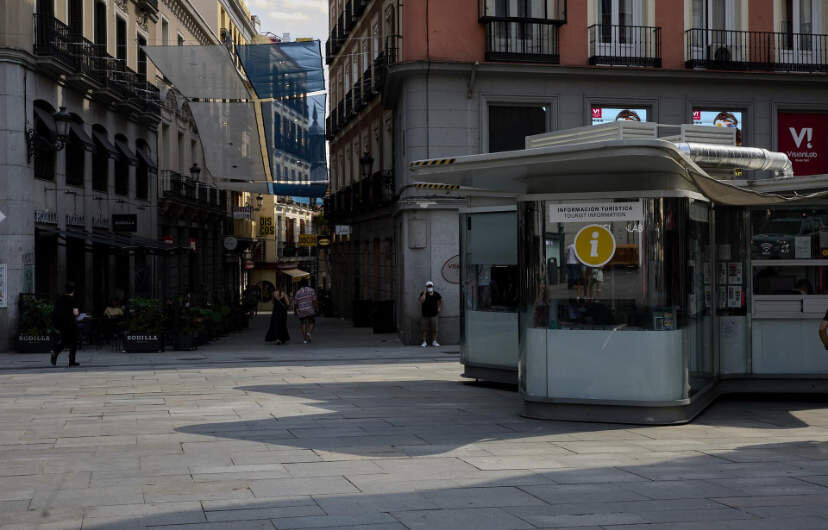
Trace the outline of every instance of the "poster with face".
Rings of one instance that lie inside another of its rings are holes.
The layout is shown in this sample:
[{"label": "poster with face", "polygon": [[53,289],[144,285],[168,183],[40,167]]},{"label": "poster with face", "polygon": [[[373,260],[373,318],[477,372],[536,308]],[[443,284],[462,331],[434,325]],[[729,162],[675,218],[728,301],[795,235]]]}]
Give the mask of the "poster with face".
[{"label": "poster with face", "polygon": [[592,125],[598,125],[606,123],[610,123],[616,121],[633,121],[646,122],[648,113],[647,108],[615,108],[596,106],[592,108]]},{"label": "poster with face", "polygon": [[742,145],[742,130],[743,116],[742,111],[694,110],[692,118],[693,120],[693,125],[733,128],[736,128],[736,145]]}]

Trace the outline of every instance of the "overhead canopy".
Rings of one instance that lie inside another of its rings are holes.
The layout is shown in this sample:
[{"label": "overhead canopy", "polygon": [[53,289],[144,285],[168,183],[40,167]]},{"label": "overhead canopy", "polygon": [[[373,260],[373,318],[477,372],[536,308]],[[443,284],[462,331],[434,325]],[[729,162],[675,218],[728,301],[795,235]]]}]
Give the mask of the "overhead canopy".
[{"label": "overhead canopy", "polygon": [[70,128],[70,132],[74,139],[82,144],[84,148],[91,151],[95,149],[95,144],[85,131],[82,124],[78,122],[73,121],[69,123]]},{"label": "overhead canopy", "polygon": [[56,139],[57,135],[57,130],[55,121],[51,113],[49,111],[35,106],[34,111],[35,119],[39,124],[47,133],[50,140]]},{"label": "overhead canopy", "polygon": [[126,140],[120,138],[116,138],[115,142],[117,151],[119,152],[119,156],[123,157],[130,165],[135,165],[137,161],[136,155],[132,152]]},{"label": "overhead canopy", "polygon": [[283,273],[291,278],[292,282],[297,282],[301,280],[310,276],[310,273],[295,268],[293,269],[280,269],[279,272]]},{"label": "overhead canopy", "polygon": [[324,118],[325,104],[324,79],[319,40],[304,42],[242,45],[234,47],[239,61],[224,45],[198,46],[143,46],[148,57],[189,101],[189,106],[199,131],[204,152],[204,164],[219,188],[265,194],[286,194],[311,197],[323,196],[328,184]]},{"label": "overhead canopy", "polygon": [[112,144],[109,140],[105,132],[97,129],[93,129],[93,137],[100,147],[104,149],[109,156],[114,158],[120,155],[119,151]]},{"label": "overhead canopy", "polygon": [[[520,195],[611,193],[630,192],[683,191],[700,193],[717,203],[732,205],[760,205],[785,203],[794,199],[782,195],[761,193],[712,178],[706,172],[680,152],[672,142],[653,139],[649,140],[615,140],[455,157],[450,159],[435,159],[412,162],[410,168],[417,181],[453,185],[490,191],[513,193]],[[820,193],[796,198],[814,198],[828,194]]]}]

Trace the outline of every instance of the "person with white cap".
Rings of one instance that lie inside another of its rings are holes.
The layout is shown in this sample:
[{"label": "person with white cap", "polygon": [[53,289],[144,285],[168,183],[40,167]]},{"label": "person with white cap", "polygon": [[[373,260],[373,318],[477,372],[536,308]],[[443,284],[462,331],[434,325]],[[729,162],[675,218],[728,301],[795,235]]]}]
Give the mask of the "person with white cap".
[{"label": "person with white cap", "polygon": [[437,339],[439,314],[442,308],[442,298],[440,294],[436,292],[432,281],[426,281],[425,289],[420,295],[419,300],[421,304],[422,316],[422,332],[423,338],[422,347],[427,347],[429,343],[435,347],[439,346]]}]

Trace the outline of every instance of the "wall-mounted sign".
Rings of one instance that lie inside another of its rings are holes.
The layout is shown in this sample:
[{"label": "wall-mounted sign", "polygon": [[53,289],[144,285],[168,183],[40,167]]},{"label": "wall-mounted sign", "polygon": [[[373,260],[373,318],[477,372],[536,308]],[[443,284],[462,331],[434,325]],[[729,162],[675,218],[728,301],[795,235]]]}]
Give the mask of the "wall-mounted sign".
[{"label": "wall-mounted sign", "polygon": [[246,270],[250,270],[255,268],[255,264],[253,260],[249,260],[249,259],[244,261],[244,267]]},{"label": "wall-mounted sign", "polygon": [[253,219],[253,210],[252,206],[234,206],[232,209],[233,219]]},{"label": "wall-mounted sign", "polygon": [[112,214],[112,226],[114,232],[137,232],[137,214]]},{"label": "wall-mounted sign", "polygon": [[259,235],[271,235],[275,234],[275,227],[273,221],[273,217],[267,217],[263,216],[259,218]]},{"label": "wall-mounted sign", "polygon": [[737,145],[742,145],[742,134],[741,130],[743,117],[741,111],[724,111],[698,110],[693,110],[692,119],[693,125],[710,126],[717,127],[732,128],[736,128],[736,139]]},{"label": "wall-mounted sign", "polygon": [[224,244],[224,248],[229,251],[232,251],[236,249],[238,245],[238,240],[233,236],[225,236],[223,244]]},{"label": "wall-mounted sign", "polygon": [[57,217],[56,212],[47,210],[34,210],[35,223],[48,224],[57,224]]},{"label": "wall-mounted sign", "polygon": [[643,221],[643,207],[640,201],[633,202],[595,202],[548,204],[548,222],[555,223],[583,222],[588,223],[623,221]]},{"label": "wall-mounted sign", "polygon": [[591,116],[592,125],[596,125],[618,121],[632,121],[647,122],[648,109],[644,108],[615,108],[599,106],[592,107]]},{"label": "wall-mounted sign", "polygon": [[575,236],[574,243],[575,254],[579,261],[585,265],[591,267],[601,267],[610,261],[615,254],[616,248],[616,241],[611,231],[600,225],[588,225],[581,229]]},{"label": "wall-mounted sign", "polygon": [[336,225],[335,228],[335,234],[338,236],[343,236],[350,235],[351,233],[351,226],[349,225]]},{"label": "wall-mounted sign", "polygon": [[441,274],[445,281],[451,284],[460,284],[460,256],[456,255],[445,262],[442,267]]},{"label": "wall-mounted sign", "polygon": [[166,244],[173,245],[175,242],[174,236],[168,234],[161,237],[160,240]]},{"label": "wall-mounted sign", "polygon": [[317,236],[314,234],[299,234],[299,238],[298,245],[300,247],[315,247],[317,244]]},{"label": "wall-mounted sign", "polygon": [[110,228],[110,219],[104,216],[92,216],[92,224],[93,228],[108,229]]},{"label": "wall-mounted sign", "polygon": [[797,113],[779,112],[778,117],[778,150],[786,154],[793,164],[794,174],[797,176],[823,174],[828,173],[828,114],[812,113]]},{"label": "wall-mounted sign", "polygon": [[331,242],[330,236],[324,235],[323,235],[318,238],[317,243],[319,247],[326,247],[330,246]]},{"label": "wall-mounted sign", "polygon": [[191,251],[196,252],[198,252],[198,239],[196,238],[188,238],[188,247]]}]

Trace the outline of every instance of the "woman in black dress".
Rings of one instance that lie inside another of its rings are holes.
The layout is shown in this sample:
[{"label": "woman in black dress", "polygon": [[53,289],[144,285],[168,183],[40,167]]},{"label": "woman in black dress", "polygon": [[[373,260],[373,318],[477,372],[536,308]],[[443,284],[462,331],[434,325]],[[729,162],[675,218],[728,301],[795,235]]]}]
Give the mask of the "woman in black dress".
[{"label": "woman in black dress", "polygon": [[282,344],[288,341],[290,338],[287,328],[287,310],[290,304],[290,300],[285,291],[277,287],[273,294],[273,309],[269,328],[265,339],[267,342],[276,341],[276,344]]}]

